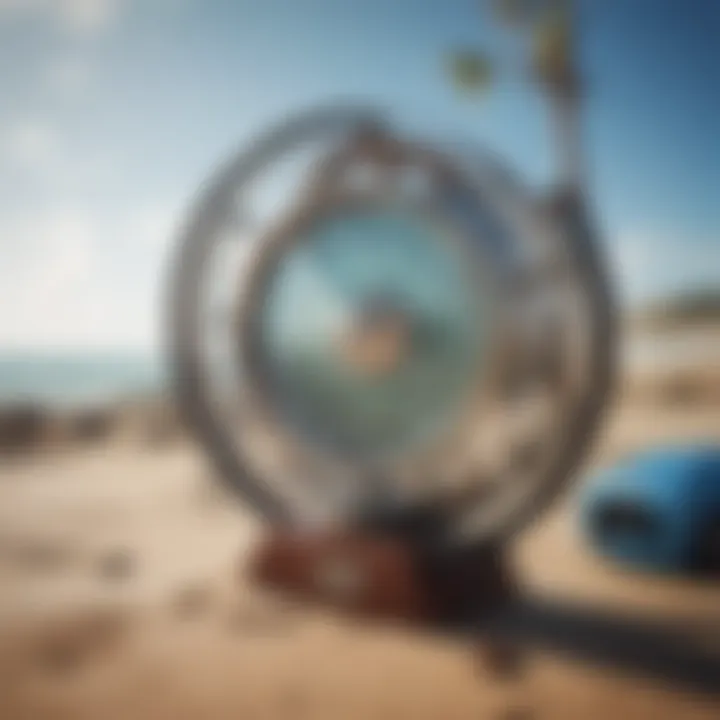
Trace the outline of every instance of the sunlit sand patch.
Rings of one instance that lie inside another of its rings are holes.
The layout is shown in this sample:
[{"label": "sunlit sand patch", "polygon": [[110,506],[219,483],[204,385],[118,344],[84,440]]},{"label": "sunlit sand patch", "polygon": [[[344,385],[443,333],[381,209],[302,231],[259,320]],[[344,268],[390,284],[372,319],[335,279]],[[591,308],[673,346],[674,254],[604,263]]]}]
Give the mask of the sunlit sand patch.
[{"label": "sunlit sand patch", "polygon": [[50,573],[61,572],[77,562],[81,556],[79,549],[72,544],[56,538],[44,538],[9,536],[0,539],[0,568],[13,569],[20,572],[41,573]]},{"label": "sunlit sand patch", "polygon": [[120,582],[129,580],[136,572],[137,559],[134,553],[130,549],[124,548],[116,548],[108,551],[99,558],[97,562],[96,569],[99,576],[104,580],[110,582]]},{"label": "sunlit sand patch", "polygon": [[121,607],[108,607],[80,610],[72,614],[46,618],[4,632],[0,642],[3,668],[9,659],[18,672],[33,671],[51,675],[68,673],[113,655],[120,647],[129,632],[132,621],[132,615],[128,608]]},{"label": "sunlit sand patch", "polygon": [[173,596],[171,602],[171,608],[174,615],[182,619],[195,619],[208,614],[212,607],[216,599],[216,593],[215,588],[208,582],[198,581],[196,582],[190,582],[178,589]]}]

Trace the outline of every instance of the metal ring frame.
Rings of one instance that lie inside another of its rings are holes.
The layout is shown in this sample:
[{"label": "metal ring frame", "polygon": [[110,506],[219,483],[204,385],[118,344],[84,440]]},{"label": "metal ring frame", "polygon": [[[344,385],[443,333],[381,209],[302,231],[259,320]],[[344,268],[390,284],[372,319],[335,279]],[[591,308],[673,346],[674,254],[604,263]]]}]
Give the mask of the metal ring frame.
[{"label": "metal ring frame", "polygon": [[[241,193],[271,164],[290,150],[327,138],[336,141],[310,186],[316,194],[301,198],[298,210],[306,218],[339,209],[348,198],[337,195],[337,175],[358,160],[376,162],[383,166],[401,165],[411,159],[433,167],[444,188],[461,189],[461,208],[471,224],[492,219],[508,232],[500,250],[504,253],[515,238],[519,262],[512,259],[501,270],[499,334],[494,339],[495,370],[507,376],[518,358],[525,358],[532,374],[541,365],[537,351],[519,329],[513,318],[538,303],[533,283],[551,287],[559,281],[541,277],[548,269],[568,279],[575,293],[564,300],[581,313],[574,337],[565,338],[560,360],[567,367],[569,346],[578,346],[580,354],[574,386],[564,374],[554,400],[555,416],[539,439],[541,458],[530,451],[523,497],[508,495],[509,475],[523,476],[522,460],[503,469],[492,482],[477,483],[487,469],[465,471],[465,482],[449,489],[433,485],[422,497],[443,506],[451,519],[452,539],[475,538],[480,534],[502,540],[521,529],[543,511],[568,482],[588,448],[611,388],[614,353],[611,297],[581,197],[567,193],[553,204],[537,202],[490,164],[430,149],[424,144],[398,141],[372,114],[361,109],[321,108],[307,113],[273,129],[224,168],[200,195],[181,239],[173,271],[170,299],[170,352],[178,400],[190,426],[202,442],[222,477],[248,504],[271,523],[295,524],[306,519],[234,441],[226,420],[213,407],[208,388],[209,376],[202,349],[202,294],[214,246]],[[292,235],[294,218],[270,234],[276,241],[262,242],[251,267],[243,298],[255,298],[262,273],[252,272],[264,264],[269,271],[272,257]],[[477,521],[478,513],[491,506],[493,493],[507,492],[509,506],[494,519]],[[231,332],[241,334],[239,367],[247,369],[250,325],[233,322]],[[532,255],[533,243],[556,248],[555,265],[521,258],[523,253]],[[507,385],[515,386],[516,379],[494,375],[492,384],[498,403],[507,401]],[[494,423],[489,415],[478,428],[465,423],[463,433],[485,433]],[[249,375],[250,397],[258,398],[257,376]],[[241,317],[252,319],[252,303],[240,305]],[[279,424],[271,413],[263,420],[276,432]],[[356,505],[344,505],[333,510],[345,517]],[[428,464],[424,460],[411,466],[409,472]],[[258,405],[251,403],[252,413],[257,414]]]}]

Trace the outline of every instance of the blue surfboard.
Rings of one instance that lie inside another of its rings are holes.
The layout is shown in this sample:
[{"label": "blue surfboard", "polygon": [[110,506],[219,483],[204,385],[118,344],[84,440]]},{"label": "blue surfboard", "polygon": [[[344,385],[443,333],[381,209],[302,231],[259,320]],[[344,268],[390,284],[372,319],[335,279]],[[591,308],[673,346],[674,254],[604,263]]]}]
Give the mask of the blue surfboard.
[{"label": "blue surfboard", "polygon": [[597,475],[587,487],[581,502],[581,523],[583,534],[598,554],[636,568],[661,571],[681,572],[699,568],[720,570],[720,448],[707,445],[677,446],[648,450],[629,457]]}]

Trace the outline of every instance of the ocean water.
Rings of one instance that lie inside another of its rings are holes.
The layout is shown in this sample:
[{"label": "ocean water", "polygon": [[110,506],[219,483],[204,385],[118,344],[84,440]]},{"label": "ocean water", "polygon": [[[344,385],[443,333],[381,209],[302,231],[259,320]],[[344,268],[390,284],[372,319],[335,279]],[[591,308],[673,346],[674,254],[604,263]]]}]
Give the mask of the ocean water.
[{"label": "ocean water", "polygon": [[163,391],[167,385],[167,374],[160,359],[128,355],[109,355],[0,353],[0,405],[22,402],[29,402],[58,407],[85,405],[106,402],[139,395],[154,394]]},{"label": "ocean water", "polygon": [[[128,355],[65,354],[61,355],[0,352],[0,406],[25,401],[52,406],[74,406],[108,401],[141,395],[161,393],[168,388],[168,376],[164,362],[159,358]],[[675,366],[684,367],[696,365],[720,364],[720,332],[690,329],[682,332],[662,333],[640,333],[625,339],[621,346],[621,363],[631,371],[659,369]]]}]

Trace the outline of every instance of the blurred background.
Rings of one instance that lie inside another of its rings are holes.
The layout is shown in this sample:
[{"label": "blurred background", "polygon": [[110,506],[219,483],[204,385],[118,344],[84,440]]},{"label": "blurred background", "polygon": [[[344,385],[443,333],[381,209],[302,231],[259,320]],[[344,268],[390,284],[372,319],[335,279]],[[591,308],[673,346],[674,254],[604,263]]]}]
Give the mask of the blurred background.
[{"label": "blurred background", "polygon": [[[456,48],[485,47],[512,66],[513,44],[481,1],[453,0],[0,0],[0,678],[0,716],[7,718],[491,717],[498,689],[471,677],[454,650],[385,634],[378,636],[306,616],[279,631],[288,618],[240,584],[233,568],[253,535],[252,521],[217,491],[199,450],[187,440],[168,397],[163,341],[163,306],[173,242],[200,184],[219,163],[268,125],[303,107],[348,99],[386,110],[414,133],[479,142],[501,157],[534,189],[551,180],[551,132],[541,96],[520,72],[495,72],[482,92],[458,92],[444,60]],[[591,468],[636,449],[674,440],[720,440],[720,141],[720,5],[713,0],[589,0],[579,3],[579,48],[585,83],[584,131],[593,206],[621,314],[621,383]],[[720,591],[712,584],[625,574],[599,564],[577,543],[566,503],[518,544],[518,561],[532,582],[585,597],[704,619],[718,631]],[[531,681],[534,704],[553,718],[604,717],[717,717],[717,708],[671,690],[545,660]]]}]

